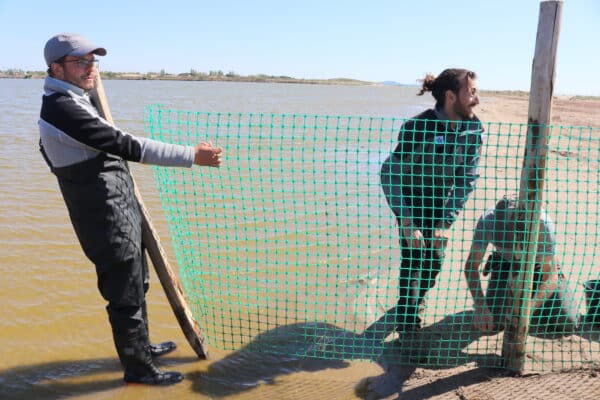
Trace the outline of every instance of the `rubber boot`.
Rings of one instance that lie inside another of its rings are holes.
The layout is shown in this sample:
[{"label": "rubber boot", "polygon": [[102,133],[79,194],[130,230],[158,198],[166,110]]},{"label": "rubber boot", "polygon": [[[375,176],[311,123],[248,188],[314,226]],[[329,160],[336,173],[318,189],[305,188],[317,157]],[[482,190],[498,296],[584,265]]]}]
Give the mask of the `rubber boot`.
[{"label": "rubber boot", "polygon": [[124,381],[128,383],[135,383],[153,385],[171,385],[182,381],[184,376],[178,372],[163,372],[154,365],[150,351],[145,327],[141,326],[133,329],[128,329],[122,332],[112,332],[119,357],[124,369]]},{"label": "rubber boot", "polygon": [[152,344],[149,339],[149,326],[148,321],[147,306],[145,300],[142,306],[142,315],[147,335],[150,352],[152,357],[158,357],[169,353],[175,350],[177,346],[173,341],[167,341],[156,344]]},{"label": "rubber boot", "polygon": [[400,288],[399,293],[397,322],[396,331],[400,334],[407,332],[415,332],[420,330],[422,321],[421,315],[424,310],[424,304],[419,295],[420,291],[420,287],[419,272],[412,272],[408,278],[400,278]]},{"label": "rubber boot", "polygon": [[167,341],[156,344],[149,343],[149,348],[151,355],[151,356],[155,358],[169,353],[175,350],[176,349],[176,345],[177,344],[172,341]]}]

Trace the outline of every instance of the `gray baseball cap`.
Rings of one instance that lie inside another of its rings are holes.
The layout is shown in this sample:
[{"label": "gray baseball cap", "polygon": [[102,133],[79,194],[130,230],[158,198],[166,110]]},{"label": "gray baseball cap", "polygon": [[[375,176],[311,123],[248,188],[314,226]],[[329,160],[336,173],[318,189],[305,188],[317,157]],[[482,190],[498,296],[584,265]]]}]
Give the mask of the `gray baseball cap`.
[{"label": "gray baseball cap", "polygon": [[91,53],[102,56],[106,55],[107,53],[106,49],[93,44],[84,37],[78,34],[70,33],[62,33],[54,36],[47,41],[44,50],[44,56],[48,66],[57,60],[68,55],[77,57],[81,57],[87,54]]}]

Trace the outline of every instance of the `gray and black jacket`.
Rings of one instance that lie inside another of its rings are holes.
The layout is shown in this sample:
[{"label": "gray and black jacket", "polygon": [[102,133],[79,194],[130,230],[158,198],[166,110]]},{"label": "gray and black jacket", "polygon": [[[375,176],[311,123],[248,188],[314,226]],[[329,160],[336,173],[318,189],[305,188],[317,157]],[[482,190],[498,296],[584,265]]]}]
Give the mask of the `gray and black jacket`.
[{"label": "gray and black jacket", "polygon": [[137,137],[120,130],[101,117],[92,103],[88,94],[82,89],[63,81],[48,76],[45,81],[39,125],[41,144],[52,167],[59,168],[76,164],[96,157],[103,153],[118,157],[128,161],[165,166],[191,167],[194,157],[194,147],[169,144],[141,137]]},{"label": "gray and black jacket", "polygon": [[[132,265],[139,267],[142,262],[143,247],[141,237],[141,212],[134,193],[134,187],[127,161],[132,161],[165,166],[192,167],[194,156],[194,147],[164,143],[134,136],[120,130],[101,117],[85,91],[64,81],[49,77],[45,81],[39,125],[40,137],[40,149],[51,170],[56,176],[75,231],[86,255],[96,266],[99,276],[107,276],[106,272],[117,266]],[[114,299],[109,292],[101,287],[104,297],[113,301],[126,303],[130,300],[138,303],[140,298],[139,292],[131,299]],[[99,285],[104,286],[100,278]]]},{"label": "gray and black jacket", "polygon": [[381,173],[382,187],[389,205],[398,218],[415,218],[415,214],[424,217],[434,219],[433,225],[439,226],[444,222],[448,227],[454,222],[471,192],[478,177],[478,168],[483,138],[483,128],[477,116],[468,121],[453,121],[456,126],[452,127],[441,109],[429,109],[404,123],[399,133],[398,144],[393,152],[383,163]]}]

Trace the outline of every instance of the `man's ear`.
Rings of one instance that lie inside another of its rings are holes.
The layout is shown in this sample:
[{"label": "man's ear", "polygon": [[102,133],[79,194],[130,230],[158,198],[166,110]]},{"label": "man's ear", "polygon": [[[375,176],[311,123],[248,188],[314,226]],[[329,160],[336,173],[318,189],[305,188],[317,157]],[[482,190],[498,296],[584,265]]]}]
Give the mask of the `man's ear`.
[{"label": "man's ear", "polygon": [[61,64],[57,63],[52,63],[50,66],[51,70],[53,74],[53,77],[60,79],[62,79],[63,75],[63,67]]},{"label": "man's ear", "polygon": [[447,90],[445,93],[445,104],[453,104],[456,102],[457,98],[456,94],[451,90]]}]

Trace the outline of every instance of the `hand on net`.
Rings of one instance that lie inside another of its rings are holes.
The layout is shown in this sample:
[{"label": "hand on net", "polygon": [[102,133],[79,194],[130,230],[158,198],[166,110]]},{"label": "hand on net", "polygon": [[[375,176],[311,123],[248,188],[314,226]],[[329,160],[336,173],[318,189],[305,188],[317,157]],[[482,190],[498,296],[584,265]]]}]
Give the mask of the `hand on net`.
[{"label": "hand on net", "polygon": [[222,148],[218,147],[214,147],[211,142],[203,142],[195,146],[194,152],[195,154],[194,160],[194,164],[204,166],[219,167],[221,163]]},{"label": "hand on net", "polygon": [[403,231],[405,240],[407,241],[410,248],[416,250],[425,248],[425,240],[422,232],[418,229],[412,226],[407,226],[409,227],[405,227]]}]

